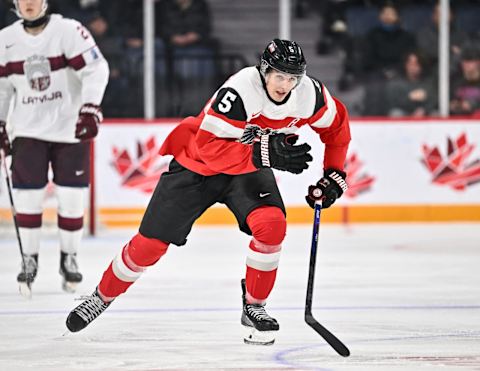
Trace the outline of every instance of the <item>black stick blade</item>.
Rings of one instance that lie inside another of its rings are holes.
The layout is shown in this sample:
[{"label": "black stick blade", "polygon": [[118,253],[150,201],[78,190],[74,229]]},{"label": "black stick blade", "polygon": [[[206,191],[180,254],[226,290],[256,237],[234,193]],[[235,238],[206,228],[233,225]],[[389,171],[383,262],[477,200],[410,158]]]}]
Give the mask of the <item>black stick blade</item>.
[{"label": "black stick blade", "polygon": [[334,335],[317,321],[315,319],[311,314],[305,314],[305,319],[306,323],[316,331],[340,356],[347,357],[351,354],[350,353],[349,349]]}]

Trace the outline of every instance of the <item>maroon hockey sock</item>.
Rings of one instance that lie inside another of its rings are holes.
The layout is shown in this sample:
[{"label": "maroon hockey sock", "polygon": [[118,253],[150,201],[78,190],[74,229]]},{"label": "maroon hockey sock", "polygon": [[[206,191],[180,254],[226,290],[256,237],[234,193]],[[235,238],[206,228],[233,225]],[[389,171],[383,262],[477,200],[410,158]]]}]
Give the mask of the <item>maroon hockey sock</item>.
[{"label": "maroon hockey sock", "polygon": [[247,218],[247,222],[253,234],[253,238],[249,246],[249,252],[247,260],[246,279],[247,297],[247,301],[251,303],[262,303],[266,301],[274,285],[276,277],[277,269],[281,248],[281,244],[284,238],[286,230],[286,221],[283,212],[277,207],[266,206],[255,209]]},{"label": "maroon hockey sock", "polygon": [[61,229],[67,231],[75,231],[79,230],[83,228],[83,217],[73,218],[64,217],[60,215],[58,215],[58,221],[57,221],[59,229]]},{"label": "maroon hockey sock", "polygon": [[106,301],[110,301],[126,291],[141,275],[146,268],[156,263],[166,252],[168,248],[168,243],[155,239],[147,238],[138,233],[131,240],[122,250],[120,254],[114,259],[104,273],[98,288],[101,297]]},{"label": "maroon hockey sock", "polygon": [[20,228],[40,228],[42,224],[42,214],[29,214],[17,213],[16,216],[19,229]]}]

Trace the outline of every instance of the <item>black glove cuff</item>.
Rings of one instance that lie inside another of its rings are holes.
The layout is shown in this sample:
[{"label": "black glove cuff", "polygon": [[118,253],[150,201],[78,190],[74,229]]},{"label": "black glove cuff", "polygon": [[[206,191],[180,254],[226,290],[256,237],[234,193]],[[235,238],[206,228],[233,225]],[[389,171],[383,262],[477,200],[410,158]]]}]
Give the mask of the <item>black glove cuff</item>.
[{"label": "black glove cuff", "polygon": [[254,165],[258,168],[271,167],[269,148],[269,135],[262,135],[259,142],[255,142],[253,145],[253,161]]},{"label": "black glove cuff", "polygon": [[326,177],[335,184],[338,188],[339,193],[338,197],[340,197],[348,188],[348,186],[346,180],[346,173],[340,170],[330,168],[325,170],[324,175]]}]

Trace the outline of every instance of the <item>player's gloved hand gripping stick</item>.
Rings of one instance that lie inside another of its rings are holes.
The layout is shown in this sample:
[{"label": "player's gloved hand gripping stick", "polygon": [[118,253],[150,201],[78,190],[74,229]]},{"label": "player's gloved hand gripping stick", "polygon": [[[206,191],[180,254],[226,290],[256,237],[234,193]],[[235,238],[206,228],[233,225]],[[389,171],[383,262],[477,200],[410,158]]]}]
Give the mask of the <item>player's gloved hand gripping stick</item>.
[{"label": "player's gloved hand gripping stick", "polygon": [[308,188],[308,193],[306,197],[306,200],[310,207],[314,208],[316,201],[322,201],[322,208],[329,208],[336,200],[342,196],[343,192],[347,190],[348,186],[346,182],[346,173],[340,170],[330,168],[325,170],[324,175],[315,185],[310,185]]}]

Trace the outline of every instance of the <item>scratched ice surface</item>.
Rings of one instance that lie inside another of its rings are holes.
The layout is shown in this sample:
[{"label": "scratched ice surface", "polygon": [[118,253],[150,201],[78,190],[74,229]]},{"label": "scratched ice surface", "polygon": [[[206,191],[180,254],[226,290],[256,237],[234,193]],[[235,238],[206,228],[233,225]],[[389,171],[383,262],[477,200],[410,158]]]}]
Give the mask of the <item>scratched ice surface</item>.
[{"label": "scratched ice surface", "polygon": [[39,272],[31,301],[26,300],[17,293],[16,278],[19,268],[19,254],[13,234],[0,236],[0,370],[235,370],[428,370],[480,370],[480,226],[476,224],[405,224],[401,225],[354,225],[350,227],[321,225],[313,308],[315,317],[350,347],[352,355],[348,358],[339,357],[303,320],[311,232],[308,226],[290,226],[283,247],[277,282],[267,306],[268,311],[278,319],[281,327],[275,344],[269,347],[243,345],[240,317],[241,293],[239,282],[243,274],[248,237],[231,227],[200,227],[194,229],[186,246],[172,248],[156,266],[152,267],[100,317],[82,332],[64,336],[66,315],[76,304],[75,298],[94,289],[108,263],[133,232],[124,230],[103,232],[96,238],[86,238],[79,256],[80,266],[85,278],[77,294],[65,294],[61,290],[58,268],[59,253],[55,236],[47,235],[42,243]]}]

